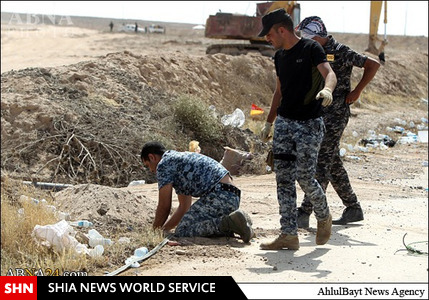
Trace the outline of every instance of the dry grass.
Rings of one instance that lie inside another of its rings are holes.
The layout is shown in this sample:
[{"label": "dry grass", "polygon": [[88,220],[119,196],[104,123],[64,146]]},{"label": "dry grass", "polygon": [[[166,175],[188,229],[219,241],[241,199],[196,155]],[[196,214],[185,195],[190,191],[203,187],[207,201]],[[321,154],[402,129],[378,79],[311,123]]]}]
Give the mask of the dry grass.
[{"label": "dry grass", "polygon": [[265,125],[266,121],[266,115],[265,113],[257,117],[252,117],[248,116],[243,126],[243,129],[248,129],[252,131],[255,135],[260,136],[260,134]]},{"label": "dry grass", "polygon": [[236,108],[240,108],[246,113],[250,110],[251,104],[254,103],[262,107],[268,107],[271,103],[272,95],[275,89],[276,77],[272,64],[268,65],[264,58],[258,57],[261,61],[262,68],[254,63],[247,55],[241,55],[239,56],[226,56],[222,59],[231,66],[228,76],[226,75],[224,70],[219,69],[214,71],[214,79],[219,85],[222,91],[222,95],[227,101],[223,103],[215,104],[223,114],[229,114]]},{"label": "dry grass", "polygon": [[35,204],[31,202],[25,202],[21,203],[18,199],[22,195],[37,199],[46,199],[48,204],[52,204],[52,199],[48,193],[44,194],[42,192],[23,185],[18,185],[6,178],[2,180],[1,191],[1,263],[2,275],[5,275],[10,269],[23,268],[33,269],[52,270],[58,269],[60,273],[67,270],[79,270],[86,269],[87,265],[87,258],[78,256],[73,251],[66,251],[59,253],[38,244],[32,237],[32,231],[36,225],[43,225],[52,224],[58,222],[54,213],[41,204]]},{"label": "dry grass", "polygon": [[[16,269],[26,269],[27,275],[40,270],[46,275],[62,275],[66,272],[83,272],[89,275],[102,275],[107,271],[111,271],[124,264],[127,257],[131,256],[136,248],[146,246],[149,250],[157,245],[163,239],[162,232],[146,228],[131,232],[118,232],[113,236],[109,236],[115,243],[110,246],[105,246],[105,251],[102,257],[94,258],[84,254],[78,254],[72,249],[58,252],[39,243],[32,237],[33,228],[37,225],[55,224],[59,221],[54,213],[47,209],[45,205],[19,201],[19,197],[23,195],[37,199],[46,199],[47,204],[54,204],[49,192],[42,191],[19,183],[10,179],[6,176],[2,176],[1,193],[1,275],[11,274],[16,274]],[[89,230],[85,229],[77,229],[76,238],[82,243],[84,242],[78,238]],[[130,243],[117,243],[118,237],[126,237],[130,238]]]}]

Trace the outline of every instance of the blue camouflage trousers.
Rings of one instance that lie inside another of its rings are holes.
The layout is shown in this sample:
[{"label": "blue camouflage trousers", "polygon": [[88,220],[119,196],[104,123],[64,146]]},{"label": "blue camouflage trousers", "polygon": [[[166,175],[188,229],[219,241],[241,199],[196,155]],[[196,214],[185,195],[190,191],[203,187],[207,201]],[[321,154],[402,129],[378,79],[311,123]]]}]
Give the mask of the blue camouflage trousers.
[{"label": "blue camouflage trousers", "polygon": [[[345,169],[341,158],[339,154],[340,142],[343,133],[349,121],[349,113],[346,112],[342,113],[341,112],[335,113],[331,112],[323,116],[324,123],[326,128],[326,132],[320,147],[316,172],[315,177],[325,192],[329,183],[330,183],[346,207],[352,206],[359,203],[356,195],[352,188],[346,169]],[[312,213],[313,207],[307,196],[305,196],[301,206],[303,210],[309,214]]]},{"label": "blue camouflage trousers", "polygon": [[278,115],[275,124],[273,142],[274,166],[274,170],[276,174],[277,190],[277,195],[279,206],[281,232],[284,234],[297,235],[297,214],[296,209],[297,205],[296,180],[305,194],[313,205],[315,214],[317,220],[325,220],[329,214],[329,209],[327,203],[325,194],[322,188],[314,177],[316,172],[318,153],[324,134],[325,130],[323,119],[319,118],[302,121],[288,119]]},{"label": "blue camouflage trousers", "polygon": [[177,226],[175,230],[175,236],[180,237],[191,237],[198,236],[203,237],[220,236],[224,236],[226,232],[221,232],[218,228],[223,217],[228,215],[239,208],[240,201],[240,197],[231,192],[222,190],[218,183],[213,190],[206,195],[202,196],[195,202],[193,204]]}]

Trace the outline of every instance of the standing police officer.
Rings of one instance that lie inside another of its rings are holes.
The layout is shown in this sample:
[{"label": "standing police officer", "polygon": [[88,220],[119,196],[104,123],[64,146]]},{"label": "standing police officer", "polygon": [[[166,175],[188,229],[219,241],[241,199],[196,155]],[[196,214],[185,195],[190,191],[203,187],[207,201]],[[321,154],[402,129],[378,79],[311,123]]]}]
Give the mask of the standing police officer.
[{"label": "standing police officer", "polygon": [[316,239],[316,244],[323,245],[329,240],[331,233],[332,218],[327,205],[325,193],[314,177],[316,170],[318,151],[325,131],[320,107],[329,105],[332,101],[332,92],[336,84],[336,77],[328,62],[322,47],[316,42],[309,39],[303,39],[297,36],[290,15],[283,9],[278,9],[266,14],[262,19],[263,28],[259,35],[264,37],[277,50],[274,59],[277,78],[277,82],[266,124],[261,133],[261,139],[266,142],[269,138],[269,134],[273,123],[275,121],[273,142],[274,170],[276,174],[277,188],[277,196],[279,204],[281,234],[274,241],[260,244],[261,249],[270,250],[278,250],[286,248],[292,250],[300,249],[297,231],[296,196],[295,180],[299,183],[302,189],[308,196],[314,207],[315,214],[318,221]]},{"label": "standing police officer", "polygon": [[[322,20],[316,16],[306,18],[298,25],[296,29],[301,31],[302,38],[312,39],[318,42],[323,48],[326,53],[327,60],[330,64],[336,75],[338,80],[335,90],[333,90],[333,103],[328,107],[323,108],[323,118],[326,128],[326,132],[319,151],[316,179],[325,191],[330,181],[334,189],[346,207],[341,217],[337,220],[333,220],[332,224],[345,224],[360,221],[364,219],[362,209],[356,195],[353,190],[339,154],[340,139],[348,122],[350,115],[350,105],[359,99],[360,94],[365,87],[374,77],[380,65],[376,60],[356,52],[347,46],[339,43],[330,35],[328,36],[326,28]],[[302,205],[298,209],[298,227],[305,228],[309,227],[309,217],[314,207],[306,193]],[[354,66],[365,69],[362,78],[353,90],[351,88],[350,77]]]}]

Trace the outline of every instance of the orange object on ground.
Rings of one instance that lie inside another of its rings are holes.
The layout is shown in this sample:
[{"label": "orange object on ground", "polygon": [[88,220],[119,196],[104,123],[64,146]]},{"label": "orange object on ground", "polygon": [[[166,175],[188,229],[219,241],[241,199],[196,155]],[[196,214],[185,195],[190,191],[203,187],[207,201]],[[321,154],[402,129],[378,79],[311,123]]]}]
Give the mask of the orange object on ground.
[{"label": "orange object on ground", "polygon": [[264,113],[264,110],[256,105],[254,104],[252,104],[252,106],[250,114],[252,116],[260,115]]}]

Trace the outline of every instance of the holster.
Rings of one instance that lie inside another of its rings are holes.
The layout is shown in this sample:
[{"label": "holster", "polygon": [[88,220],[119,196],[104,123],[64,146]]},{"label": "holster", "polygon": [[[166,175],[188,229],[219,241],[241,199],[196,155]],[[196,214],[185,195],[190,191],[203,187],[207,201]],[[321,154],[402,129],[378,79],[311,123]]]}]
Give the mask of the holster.
[{"label": "holster", "polygon": [[274,166],[274,159],[276,159],[286,161],[296,161],[296,157],[295,155],[286,153],[274,154],[272,149],[270,149],[267,155],[267,157],[266,162],[268,166],[270,166],[273,170]]}]

